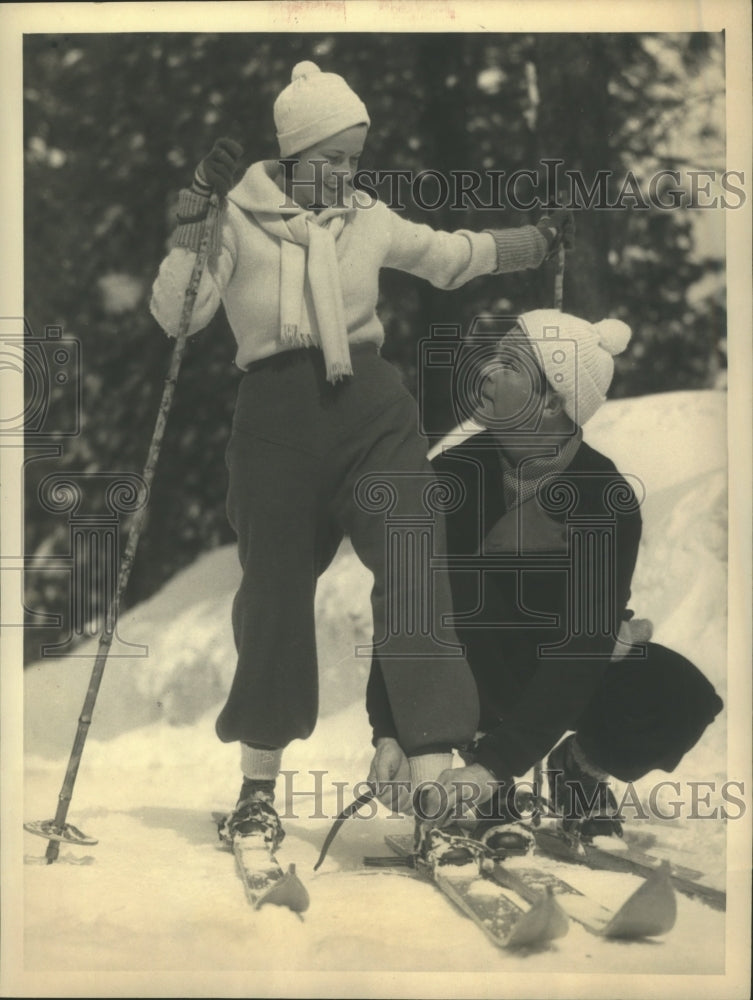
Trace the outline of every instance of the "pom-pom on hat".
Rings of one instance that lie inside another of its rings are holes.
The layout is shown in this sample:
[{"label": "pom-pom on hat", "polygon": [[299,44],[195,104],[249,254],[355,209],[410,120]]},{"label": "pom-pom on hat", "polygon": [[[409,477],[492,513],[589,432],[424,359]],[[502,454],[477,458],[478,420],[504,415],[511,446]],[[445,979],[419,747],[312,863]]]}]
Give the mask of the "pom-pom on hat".
[{"label": "pom-pom on hat", "polygon": [[341,76],[331,73],[323,73],[314,62],[306,61],[297,64],[293,69],[290,83],[277,97],[273,110],[281,157],[288,157],[320,141],[358,124],[370,125],[370,121],[366,107]]},{"label": "pom-pom on hat", "polygon": [[614,356],[625,350],[632,334],[629,326],[618,319],[606,319],[594,324],[580,318],[552,309],[527,312],[518,317],[518,325],[534,343],[534,350],[548,382],[563,399],[565,412],[581,427],[590,419],[604,402],[614,374]]}]

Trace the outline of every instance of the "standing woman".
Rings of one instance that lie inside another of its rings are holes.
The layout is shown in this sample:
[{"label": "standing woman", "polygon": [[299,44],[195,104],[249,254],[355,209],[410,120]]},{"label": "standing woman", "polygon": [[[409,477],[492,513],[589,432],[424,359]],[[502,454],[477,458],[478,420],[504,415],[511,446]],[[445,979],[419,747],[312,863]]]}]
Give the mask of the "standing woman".
[{"label": "standing woman", "polygon": [[[227,455],[229,473],[228,516],[237,535],[243,574],[232,615],[238,662],[231,690],[215,726],[222,742],[240,741],[243,783],[233,820],[277,843],[283,835],[271,802],[283,750],[291,740],[308,738],[316,722],[318,703],[314,602],[316,584],[345,534],[374,577],[372,604],[375,637],[388,636],[379,656],[395,729],[373,734],[376,751],[371,774],[380,781],[394,778],[404,750],[414,788],[450,767],[452,748],[473,740],[479,708],[472,676],[463,657],[436,657],[437,642],[458,645],[455,634],[435,613],[432,640],[410,635],[410,657],[386,623],[390,586],[386,564],[384,515],[357,501],[357,485],[372,473],[398,484],[401,510],[420,512],[426,480],[405,473],[430,473],[415,402],[402,384],[399,372],[379,355],[385,333],[376,313],[379,268],[394,267],[451,290],[478,276],[539,266],[561,237],[559,218],[508,231],[446,233],[406,221],[378,200],[354,189],[352,182],[371,122],[365,106],[342,78],[303,61],[273,106],[281,159],[253,163],[233,188],[233,177],[242,149],[230,139],[221,139],[198,167],[191,189],[180,192],[176,233],[153,288],[151,311],[166,333],[175,336],[211,193],[225,197],[212,240],[209,264],[200,284],[189,334],[204,328],[222,302],[237,342],[236,365],[243,371]],[[451,610],[446,574],[433,578],[434,611]]]}]

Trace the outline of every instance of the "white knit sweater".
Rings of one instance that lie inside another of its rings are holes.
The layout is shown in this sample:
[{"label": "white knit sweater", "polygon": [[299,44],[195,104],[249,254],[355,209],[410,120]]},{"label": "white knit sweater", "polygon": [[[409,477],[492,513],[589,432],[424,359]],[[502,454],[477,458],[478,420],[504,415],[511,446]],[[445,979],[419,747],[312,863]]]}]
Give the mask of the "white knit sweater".
[{"label": "white knit sweater", "polygon": [[[369,202],[359,193],[360,205],[348,213],[336,247],[349,343],[373,342],[380,347],[385,333],[376,312],[379,268],[392,267],[415,275],[442,289],[453,289],[478,276],[539,266],[547,251],[546,239],[532,226],[494,232],[440,231],[406,220],[378,200]],[[237,343],[236,363],[240,368],[285,349],[280,341],[280,242],[263,230],[255,218],[255,212],[281,213],[284,196],[274,180],[279,165],[274,160],[251,166],[237,186],[229,193],[222,217],[220,252],[205,270],[194,306],[189,335],[205,328],[222,301]],[[151,311],[162,328],[171,336],[176,336],[186,290],[196,253],[185,246],[174,246],[162,263],[152,291]]]}]

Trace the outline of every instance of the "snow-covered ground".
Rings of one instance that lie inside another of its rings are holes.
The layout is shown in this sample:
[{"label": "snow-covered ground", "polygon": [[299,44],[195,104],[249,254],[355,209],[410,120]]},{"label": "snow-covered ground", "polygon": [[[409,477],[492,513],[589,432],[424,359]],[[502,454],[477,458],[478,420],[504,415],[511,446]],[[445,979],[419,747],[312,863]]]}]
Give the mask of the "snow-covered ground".
[{"label": "snow-covered ground", "polygon": [[[212,727],[234,667],[229,609],[239,573],[233,547],[210,552],[121,619],[116,652],[128,652],[127,643],[147,645],[148,656],[112,658],[108,664],[68,819],[100,840],[96,848],[63,848],[57,865],[43,866],[44,841],[25,834],[24,970],[60,995],[317,995],[553,996],[692,995],[702,983],[707,997],[725,996],[725,915],[680,896],[677,926],[667,938],[650,943],[616,944],[593,937],[576,924],[555,947],[530,957],[499,951],[434,889],[408,876],[359,869],[362,854],[384,853],[384,833],[410,830],[410,821],[382,811],[374,818],[348,821],[319,872],[311,871],[330,821],[315,814],[315,782],[322,781],[324,814],[332,817],[367,773],[372,749],[363,703],[368,660],[354,656],[355,645],[368,642],[370,578],[346,544],[319,585],[317,615],[321,670],[321,714],[314,736],[289,748],[282,765],[290,774],[278,795],[288,835],[278,855],[283,863],[294,861],[312,895],[305,919],[274,907],[250,911],[229,855],[218,849],[211,813],[233,805],[240,778],[236,747],[219,744]],[[586,439],[645,482],[644,535],[630,606],[655,623],[655,639],[691,657],[715,684],[727,704],[726,605],[726,396],[720,392],[687,392],[608,403],[587,427]],[[677,801],[677,819],[633,820],[630,827],[641,842],[709,873],[712,882],[724,885],[727,829],[735,824],[718,819],[725,780],[748,780],[727,761],[727,709],[672,776],[654,772],[637,785],[644,804],[659,780],[675,781],[657,799],[668,815]],[[52,816],[91,668],[90,656],[40,663],[26,670],[24,819]],[[618,904],[640,883],[634,876],[576,871],[570,880],[605,903]],[[745,893],[748,861],[728,878],[731,908],[735,891]],[[435,974],[430,987],[417,974]]]}]

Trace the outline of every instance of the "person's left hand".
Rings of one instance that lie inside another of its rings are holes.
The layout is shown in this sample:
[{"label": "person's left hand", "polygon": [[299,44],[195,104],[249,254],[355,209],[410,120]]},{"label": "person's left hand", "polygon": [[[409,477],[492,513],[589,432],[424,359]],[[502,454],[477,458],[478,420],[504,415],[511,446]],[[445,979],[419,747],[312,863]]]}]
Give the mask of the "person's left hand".
[{"label": "person's left hand", "polygon": [[475,763],[464,767],[447,769],[438,776],[437,783],[441,788],[427,784],[421,796],[421,814],[418,819],[430,826],[444,826],[446,823],[474,819],[473,812],[474,808],[488,801],[495,793],[498,783],[494,776],[481,764]]},{"label": "person's left hand", "polygon": [[554,208],[537,223],[536,227],[548,242],[547,260],[553,256],[561,244],[567,251],[575,248],[575,223],[574,214],[571,209],[559,208]]},{"label": "person's left hand", "polygon": [[211,150],[198,165],[196,172],[199,181],[204,183],[217,192],[221,197],[225,197],[233,186],[235,174],[244,150],[239,143],[228,137],[222,137],[216,141]]},{"label": "person's left hand", "polygon": [[395,738],[384,737],[377,740],[375,753],[372,761],[367,780],[377,784],[376,798],[389,808],[396,812],[411,813],[410,769],[407,757]]}]

